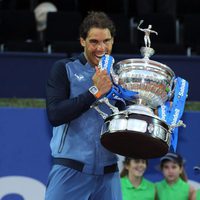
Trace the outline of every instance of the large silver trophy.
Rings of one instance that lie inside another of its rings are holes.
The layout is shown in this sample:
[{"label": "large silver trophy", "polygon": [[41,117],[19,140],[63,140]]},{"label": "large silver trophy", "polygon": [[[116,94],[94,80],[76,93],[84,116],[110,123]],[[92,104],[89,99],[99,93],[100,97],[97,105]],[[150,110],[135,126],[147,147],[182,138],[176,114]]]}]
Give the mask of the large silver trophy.
[{"label": "large silver trophy", "polygon": [[[92,106],[99,112],[104,119],[104,124],[101,133],[101,142],[103,146],[112,152],[125,156],[148,159],[162,156],[167,153],[170,147],[173,135],[173,131],[177,129],[178,126],[184,126],[183,122],[180,119],[183,110],[188,88],[187,83],[184,79],[177,79],[173,71],[166,65],[149,59],[151,55],[153,55],[154,51],[151,47],[150,37],[150,33],[158,33],[150,29],[152,28],[150,24],[147,29],[140,29],[141,22],[137,28],[145,33],[144,40],[146,46],[141,48],[141,52],[144,58],[122,60],[111,67],[110,74],[114,85],[126,92],[134,92],[135,95],[131,96],[127,99],[125,95],[123,99],[123,94],[119,97],[126,102],[125,110],[118,111],[120,110],[109,102],[109,98],[105,97],[101,99]],[[104,103],[112,110],[112,114],[108,115],[99,109],[98,105]],[[175,142],[177,142],[177,138],[174,138]]]}]

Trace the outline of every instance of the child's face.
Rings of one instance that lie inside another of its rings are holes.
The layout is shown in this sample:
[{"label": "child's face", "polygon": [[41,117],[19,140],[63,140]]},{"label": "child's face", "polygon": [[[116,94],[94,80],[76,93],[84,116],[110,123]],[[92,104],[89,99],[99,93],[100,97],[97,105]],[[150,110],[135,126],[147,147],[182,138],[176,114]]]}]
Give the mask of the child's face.
[{"label": "child's face", "polygon": [[140,159],[131,159],[129,164],[127,165],[126,166],[127,171],[128,169],[128,173],[130,176],[141,177],[142,177],[147,167],[146,160]]},{"label": "child's face", "polygon": [[171,183],[176,182],[182,172],[183,169],[176,163],[172,161],[166,161],[163,165],[162,171],[165,178],[167,182]]}]

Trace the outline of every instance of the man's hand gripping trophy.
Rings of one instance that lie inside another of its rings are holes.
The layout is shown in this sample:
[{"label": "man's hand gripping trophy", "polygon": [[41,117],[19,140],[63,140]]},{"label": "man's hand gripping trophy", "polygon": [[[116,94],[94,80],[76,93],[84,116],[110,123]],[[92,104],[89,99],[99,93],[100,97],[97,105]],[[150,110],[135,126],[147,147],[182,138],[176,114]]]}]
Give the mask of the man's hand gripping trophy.
[{"label": "man's hand gripping trophy", "polygon": [[114,100],[123,102],[126,105],[125,100],[129,101],[133,99],[137,92],[129,91],[123,88],[119,85],[114,83],[110,74],[112,70],[112,67],[114,63],[114,59],[112,56],[105,54],[101,59],[99,63],[98,67],[96,67],[96,72],[92,79],[93,79],[94,84],[98,85],[100,91],[102,95],[101,96],[91,107],[97,110],[104,120],[105,119],[109,116],[105,113],[100,110],[98,106],[100,104],[106,104],[112,111],[112,113],[119,113],[119,109],[111,104],[108,100]]}]

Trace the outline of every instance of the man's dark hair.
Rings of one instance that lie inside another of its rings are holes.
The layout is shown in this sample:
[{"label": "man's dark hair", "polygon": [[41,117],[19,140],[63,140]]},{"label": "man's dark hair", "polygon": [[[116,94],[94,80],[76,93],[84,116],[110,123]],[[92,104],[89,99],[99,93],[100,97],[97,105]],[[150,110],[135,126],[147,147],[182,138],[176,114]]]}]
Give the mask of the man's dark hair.
[{"label": "man's dark hair", "polygon": [[103,12],[97,12],[91,11],[85,18],[80,26],[79,32],[81,37],[84,39],[86,39],[87,36],[90,29],[93,28],[99,28],[104,29],[108,28],[110,32],[112,37],[116,36],[115,35],[116,29],[114,24],[112,20]]}]

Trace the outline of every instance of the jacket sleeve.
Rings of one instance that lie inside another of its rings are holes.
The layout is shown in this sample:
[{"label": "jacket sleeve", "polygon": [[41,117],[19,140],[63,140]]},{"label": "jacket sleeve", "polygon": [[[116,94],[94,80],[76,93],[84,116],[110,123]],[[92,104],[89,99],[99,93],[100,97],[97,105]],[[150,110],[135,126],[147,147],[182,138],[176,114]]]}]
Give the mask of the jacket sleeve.
[{"label": "jacket sleeve", "polygon": [[85,92],[74,98],[69,99],[70,89],[70,83],[68,79],[67,72],[65,66],[67,60],[62,60],[56,62],[51,69],[46,88],[46,105],[48,118],[50,122],[53,126],[57,126],[68,122],[80,116],[81,114],[89,109],[91,104],[96,100],[94,96],[88,91]]}]

